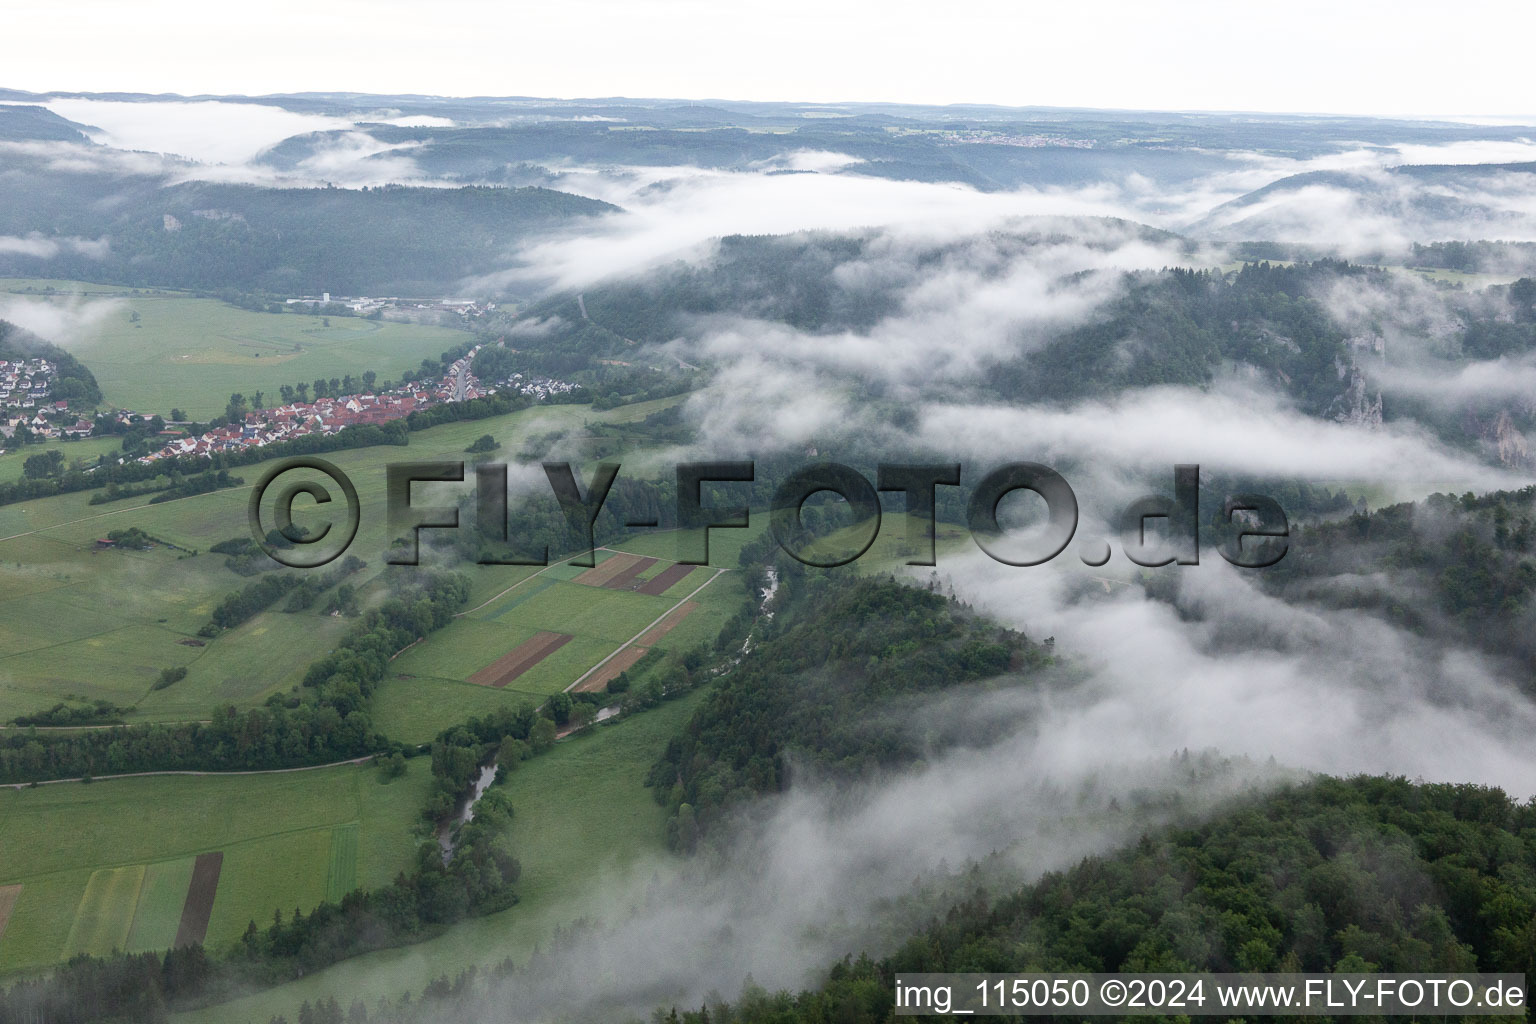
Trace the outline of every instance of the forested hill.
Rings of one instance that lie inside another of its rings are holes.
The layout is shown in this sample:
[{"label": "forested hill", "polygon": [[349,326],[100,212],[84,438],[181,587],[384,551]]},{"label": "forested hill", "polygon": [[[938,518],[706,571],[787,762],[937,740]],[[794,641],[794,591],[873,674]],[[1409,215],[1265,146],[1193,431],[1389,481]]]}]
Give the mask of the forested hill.
[{"label": "forested hill", "polygon": [[[1536,972],[1536,804],[1517,804],[1501,791],[1469,785],[1413,784],[1404,779],[1361,777],[1348,780],[1324,779],[1283,791],[1203,825],[1170,829],[1111,856],[1091,858],[994,903],[980,893],[877,965],[867,960],[836,966],[823,990],[794,997],[756,993],[732,1009],[710,1007],[713,1024],[837,1020],[850,1024],[888,1020],[892,977],[897,973],[1014,971],[1172,972],[1177,971]],[[686,1024],[703,1024],[703,1018],[689,1013]]]},{"label": "forested hill", "polygon": [[1518,490],[1456,496],[1435,493],[1424,500],[1358,512],[1337,521],[1305,525],[1297,530],[1286,558],[1264,577],[1264,583],[1290,601],[1303,601],[1328,607],[1369,609],[1420,635],[1474,645],[1498,657],[1519,659],[1531,674],[1536,672],[1536,519],[1536,486]]},{"label": "forested hill", "polygon": [[[1396,399],[1377,412],[1373,377],[1383,361],[1330,314],[1325,298],[1335,286],[1391,292],[1392,272],[1330,259],[1292,265],[1254,261],[1230,272],[1174,268],[1125,275],[1121,289],[1081,324],[1040,337],[1038,329],[1020,324],[1012,350],[1004,346],[984,385],[1009,403],[1074,401],[1160,385],[1207,387],[1225,376],[1279,392],[1312,416],[1341,420],[1407,415],[1432,426],[1449,442],[1474,447],[1491,443],[1493,424],[1505,413],[1516,430],[1536,426],[1526,403],[1484,403],[1477,408],[1451,411]],[[1020,231],[990,235],[986,241],[903,249],[861,234],[723,238],[705,261],[669,265],[634,279],[613,281],[539,303],[522,317],[546,325],[547,333],[519,341],[519,347],[625,359],[640,344],[700,335],[725,316],[765,320],[839,344],[843,332],[878,334],[880,321],[901,316],[910,285],[946,265],[1000,280],[1033,249],[1058,241],[1055,235]],[[1536,351],[1536,282],[1524,279],[1488,290],[1487,298],[1508,298],[1512,316],[1462,293],[1443,294],[1454,336],[1443,339],[1450,369],[1458,358],[1491,359]],[[1176,237],[1122,222],[1095,221],[1097,228],[1122,239],[1170,242]]]},{"label": "forested hill", "polygon": [[[976,963],[967,970],[994,969],[1022,945],[1040,967],[1091,970],[1469,970],[1530,972],[1536,965],[1536,804],[1518,804],[1501,790],[1470,785],[1415,785],[1402,778],[1324,779],[1282,792],[1203,825],[1173,829],[1109,858],[1091,859],[1002,901],[983,917],[935,929],[942,963]],[[914,942],[893,960],[899,968],[924,956]],[[1142,878],[1168,878],[1162,887],[1146,887]]]},{"label": "forested hill", "polygon": [[[609,281],[584,291],[580,307],[574,294],[555,296],[529,309],[530,318],[558,316],[572,325],[596,324],[620,341],[663,342],[684,333],[694,319],[718,314],[769,320],[811,333],[863,330],[898,312],[909,289],[927,273],[951,263],[982,275],[1006,273],[1011,263],[1044,245],[1066,241],[1060,221],[1047,230],[1022,229],[991,234],[983,245],[970,240],[897,250],[873,233],[805,233],[775,236],[729,236],[719,239],[708,258],[698,262],[677,261],[636,278]],[[1133,238],[1152,243],[1178,243],[1176,235],[1124,221],[1087,217],[1080,222],[1088,246],[1121,244]],[[879,273],[846,273],[865,263],[878,265]],[[1099,234],[1112,236],[1111,243],[1094,243]]]},{"label": "forested hill", "polygon": [[58,374],[48,396],[49,401],[67,401],[73,406],[90,406],[100,402],[102,395],[94,375],[71,355],[58,347],[4,320],[0,320],[0,360],[11,360],[41,358],[58,365]]},{"label": "forested hill", "polygon": [[856,577],[846,572],[806,572],[784,565],[772,617],[759,620],[752,653],[725,676],[652,769],[646,782],[669,811],[668,840],[677,850],[691,850],[705,831],[731,808],[789,786],[791,758],[844,781],[913,763],[934,738],[914,736],[899,708],[912,698],[964,683],[1009,675],[1014,682],[1043,670],[1053,660],[1048,648],[967,610],[942,594],[894,580]]},{"label": "forested hill", "polygon": [[0,141],[62,141],[84,143],[89,141],[80,126],[40,106],[13,104],[0,104]]},{"label": "forested hill", "polygon": [[[1410,417],[1436,428],[1448,442],[1472,445],[1491,440],[1487,428],[1504,411],[1520,429],[1535,423],[1525,403],[1488,402],[1449,413],[1424,403],[1394,398],[1376,411],[1371,402],[1382,395],[1374,376],[1386,364],[1369,343],[1331,315],[1325,300],[1331,289],[1342,284],[1353,291],[1393,294],[1392,272],[1330,259],[1292,265],[1248,262],[1235,272],[1177,269],[1128,276],[1124,293],[1099,310],[1093,321],[1065,332],[1038,350],[1000,368],[992,378],[1003,395],[1036,400],[1090,397],[1154,385],[1206,386],[1224,376],[1250,380],[1288,396],[1304,413],[1339,421]],[[1453,372],[1463,359],[1486,360],[1536,351],[1536,281],[1523,279],[1485,290],[1487,299],[1508,299],[1509,316],[1492,304],[1453,290],[1442,293],[1451,333],[1443,340],[1446,372]]]},{"label": "forested hill", "polygon": [[[1536,162],[1445,164],[1409,164],[1386,168],[1369,174],[1334,170],[1310,171],[1284,177],[1228,202],[1217,210],[1226,210],[1256,206],[1282,193],[1295,193],[1312,186],[1324,185],[1357,191],[1365,196],[1387,195],[1392,191],[1392,179],[1406,179],[1445,186],[1452,189],[1465,190],[1469,185],[1507,176],[1536,174]],[[1442,194],[1441,203],[1454,202]]]},{"label": "forested hill", "polygon": [[[68,223],[61,229],[43,211],[51,208],[48,182],[29,175],[20,178],[18,201],[34,190],[41,200],[32,220],[12,211],[11,233],[64,231],[73,236],[109,239],[108,253],[63,251],[48,264],[49,275],[122,284],[296,295],[329,292],[339,295],[435,295],[451,289],[462,279],[507,268],[518,242],[571,221],[612,211],[609,204],[543,188],[422,188],[391,186],[369,189],[282,189],[194,182],[163,188],[137,178],[117,196],[117,182],[92,180],[91,187],[116,199],[59,215]],[[22,255],[0,257],[0,274],[34,275],[38,262]]]},{"label": "forested hill", "polygon": [[194,288],[234,288],[283,294],[431,294],[467,277],[504,268],[518,240],[571,219],[612,211],[606,203],[540,188],[501,189],[479,188],[278,189],[190,183],[164,190],[157,201],[124,217],[111,228],[114,275],[132,284],[156,284]]}]

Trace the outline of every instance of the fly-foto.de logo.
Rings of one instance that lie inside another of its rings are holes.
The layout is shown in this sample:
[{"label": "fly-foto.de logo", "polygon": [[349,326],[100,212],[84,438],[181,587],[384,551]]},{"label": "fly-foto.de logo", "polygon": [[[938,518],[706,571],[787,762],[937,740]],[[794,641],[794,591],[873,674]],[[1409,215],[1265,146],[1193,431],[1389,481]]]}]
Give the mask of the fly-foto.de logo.
[{"label": "fly-foto.de logo", "polygon": [[[881,531],[883,493],[903,504],[910,566],[936,566],[941,488],[963,487],[961,464],[881,463],[873,480],[848,465],[819,461],[791,472],[774,486],[768,510],[770,532],[784,552],[804,564],[827,568],[851,563],[866,554]],[[395,462],[385,467],[384,505],[389,537],[401,539],[385,554],[388,564],[419,565],[422,531],[476,530],[491,546],[475,559],[479,564],[548,565],[550,546],[514,534],[509,522],[508,465],[481,462],[467,475],[465,462]],[[1113,541],[1099,537],[1078,538],[1080,513],[1077,495],[1061,473],[1036,462],[1015,462],[989,469],[964,494],[963,522],[974,542],[991,558],[1012,566],[1038,566],[1059,557],[1077,539],[1076,553],[1085,566],[1103,566],[1113,557]],[[289,567],[312,568],[327,564],[345,552],[357,535],[363,512],[357,489],[346,474],[324,459],[302,457],[278,462],[257,483],[248,502],[248,519],[254,541],[273,559]],[[1146,567],[1199,565],[1202,523],[1198,465],[1175,465],[1171,494],[1149,494],[1129,503],[1115,518],[1121,550],[1132,563]],[[693,532],[693,550],[680,552],[679,564],[708,565],[711,530],[749,528],[756,467],[753,461],[685,462],[675,466],[675,516],[667,527]],[[1264,568],[1278,563],[1288,551],[1290,526],[1278,502],[1261,493],[1223,495],[1215,523],[1222,527],[1221,558],[1240,568]],[[619,463],[601,462],[584,488],[568,462],[546,462],[541,465],[569,534],[583,539],[572,565],[593,565],[597,523],[622,468]],[[803,520],[808,499],[826,492],[846,502],[852,521],[836,554],[827,554]],[[1044,501],[1045,514],[1027,533],[1025,551],[999,518],[1003,500],[1023,491]],[[414,484],[468,484],[462,504],[422,504],[413,499]],[[663,528],[660,515],[623,521],[629,530]],[[294,521],[296,505],[309,521],[320,517],[319,526],[301,526]],[[466,505],[472,505],[472,523],[463,522]]]}]

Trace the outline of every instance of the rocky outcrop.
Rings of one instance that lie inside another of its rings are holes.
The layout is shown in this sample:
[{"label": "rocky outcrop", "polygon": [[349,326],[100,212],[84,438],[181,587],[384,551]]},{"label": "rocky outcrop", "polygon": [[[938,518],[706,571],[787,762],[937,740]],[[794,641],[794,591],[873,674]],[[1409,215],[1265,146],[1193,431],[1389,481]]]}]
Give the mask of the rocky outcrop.
[{"label": "rocky outcrop", "polygon": [[1329,406],[1328,417],[1338,422],[1371,428],[1380,427],[1383,421],[1383,401],[1381,393],[1377,392],[1373,399],[1370,394],[1365,376],[1355,364],[1341,364],[1337,366],[1341,379],[1347,382],[1344,392]]},{"label": "rocky outcrop", "polygon": [[1501,410],[1495,418],[1490,432],[1490,436],[1486,438],[1493,447],[1501,464],[1513,468],[1525,468],[1532,464],[1531,452],[1525,436],[1519,431],[1507,410]]}]

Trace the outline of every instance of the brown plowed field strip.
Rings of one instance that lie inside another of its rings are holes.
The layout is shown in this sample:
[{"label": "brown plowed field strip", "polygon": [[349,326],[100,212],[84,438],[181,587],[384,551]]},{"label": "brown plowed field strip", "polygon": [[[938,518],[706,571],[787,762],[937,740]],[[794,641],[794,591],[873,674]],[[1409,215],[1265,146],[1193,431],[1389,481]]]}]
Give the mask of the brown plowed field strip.
[{"label": "brown plowed field strip", "polygon": [[4,935],[9,918],[15,906],[23,887],[21,884],[5,886],[0,886],[0,938]]},{"label": "brown plowed field strip", "polygon": [[492,663],[468,677],[468,681],[477,685],[503,688],[546,657],[573,639],[572,635],[541,631],[517,646]]},{"label": "brown plowed field strip", "polygon": [[665,569],[637,588],[638,593],[654,596],[658,596],[690,574],[695,567],[691,565],[675,564]]},{"label": "brown plowed field strip", "polygon": [[636,663],[647,653],[647,647],[631,646],[626,648],[612,658],[575,688],[575,692],[589,692],[602,690],[607,684]]},{"label": "brown plowed field strip", "polygon": [[643,562],[647,564],[655,563],[656,559],[646,559],[641,556],[627,553],[619,553],[573,578],[572,582],[590,586],[604,586],[633,566]]},{"label": "brown plowed field strip", "polygon": [[643,558],[642,560],[627,568],[602,586],[608,589],[631,589],[635,587],[637,576],[659,560],[655,558]]},{"label": "brown plowed field strip", "polygon": [[212,911],[222,866],[223,852],[201,853],[196,858],[174,945],[178,948],[188,945],[200,944],[204,941]]},{"label": "brown plowed field strip", "polygon": [[680,605],[659,623],[636,641],[637,645],[649,646],[653,645],[673,629],[689,614],[699,607],[698,603],[694,601],[687,601]]}]

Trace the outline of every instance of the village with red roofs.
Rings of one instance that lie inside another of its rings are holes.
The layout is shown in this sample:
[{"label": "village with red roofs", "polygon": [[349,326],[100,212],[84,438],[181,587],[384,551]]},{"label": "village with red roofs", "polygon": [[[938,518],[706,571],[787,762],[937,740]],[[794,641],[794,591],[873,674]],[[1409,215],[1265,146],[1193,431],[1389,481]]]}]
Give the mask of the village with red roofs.
[{"label": "village with red roofs", "polygon": [[263,446],[316,434],[333,434],[351,426],[377,426],[404,418],[415,411],[446,403],[467,401],[508,390],[540,401],[576,390],[579,386],[565,381],[514,374],[507,379],[485,384],[471,372],[472,361],[482,346],[476,346],[449,366],[447,371],[439,380],[407,382],[397,387],[373,392],[318,398],[311,402],[292,402],[274,407],[248,411],[241,421],[220,426],[195,437],[180,437],[137,461],[145,463],[185,456],[209,455]]}]

